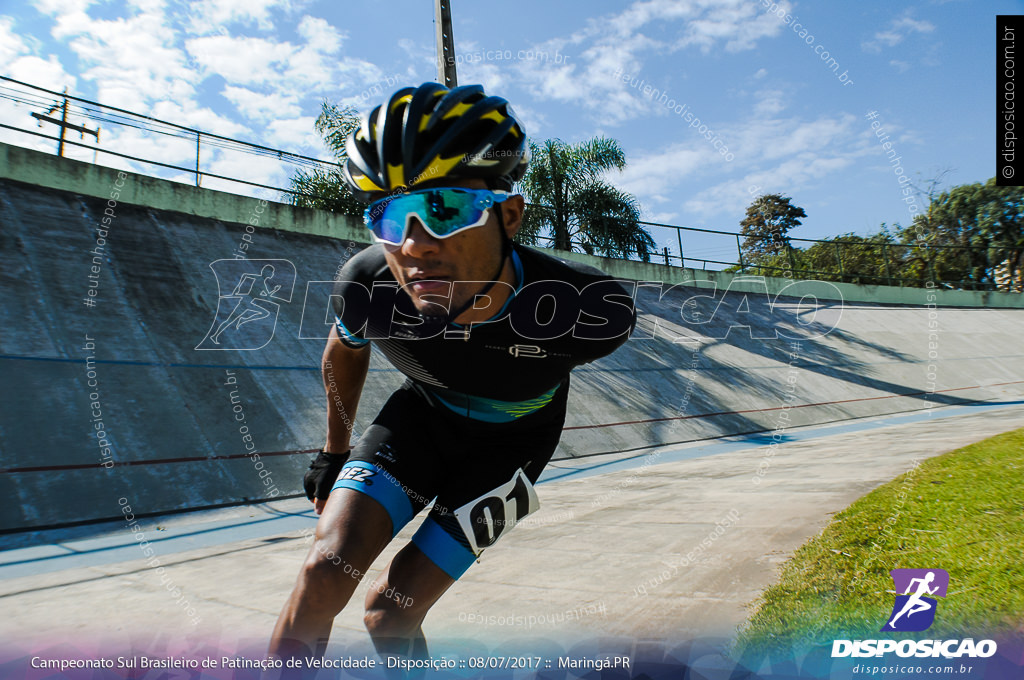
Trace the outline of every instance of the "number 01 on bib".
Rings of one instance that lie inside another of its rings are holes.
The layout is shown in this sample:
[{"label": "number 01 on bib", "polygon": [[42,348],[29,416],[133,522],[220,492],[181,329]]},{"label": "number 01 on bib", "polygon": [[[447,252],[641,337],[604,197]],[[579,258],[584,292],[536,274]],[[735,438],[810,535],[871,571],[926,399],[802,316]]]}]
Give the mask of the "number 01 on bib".
[{"label": "number 01 on bib", "polygon": [[523,471],[519,469],[510,481],[455,510],[454,514],[475,555],[479,555],[486,548],[492,545],[505,533],[525,517],[539,509],[539,500],[532,484]]}]

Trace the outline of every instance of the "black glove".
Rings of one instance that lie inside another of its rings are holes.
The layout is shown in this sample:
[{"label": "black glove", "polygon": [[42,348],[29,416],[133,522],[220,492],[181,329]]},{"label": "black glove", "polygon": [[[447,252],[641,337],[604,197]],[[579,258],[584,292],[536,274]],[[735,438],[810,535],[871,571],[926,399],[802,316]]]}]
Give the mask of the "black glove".
[{"label": "black glove", "polygon": [[315,499],[326,500],[342,468],[348,459],[352,449],[342,454],[327,453],[321,450],[317,457],[313,460],[304,476],[304,487],[307,497],[311,501]]}]

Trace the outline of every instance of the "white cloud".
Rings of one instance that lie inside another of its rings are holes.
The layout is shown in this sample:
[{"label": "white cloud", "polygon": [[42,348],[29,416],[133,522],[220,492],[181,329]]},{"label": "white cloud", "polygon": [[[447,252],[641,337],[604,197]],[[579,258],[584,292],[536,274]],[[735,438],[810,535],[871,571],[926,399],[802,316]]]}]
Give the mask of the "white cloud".
[{"label": "white cloud", "polygon": [[55,18],[55,25],[51,32],[54,38],[60,39],[80,32],[82,26],[87,25],[93,21],[86,12],[93,3],[93,0],[39,0],[34,4],[37,10]]},{"label": "white cloud", "polygon": [[[840,156],[822,157],[809,152],[787,159],[769,169],[747,173],[741,180],[732,179],[713,186],[685,203],[686,209],[699,214],[712,215],[727,212],[741,213],[755,195],[778,192],[790,195],[814,183],[827,175],[837,172],[853,163],[853,158]],[[752,194],[749,189],[756,186],[756,191]]]},{"label": "white cloud", "polygon": [[740,214],[754,194],[776,191],[791,192],[813,185],[851,165],[856,159],[875,151],[873,137],[854,115],[845,114],[816,120],[755,118],[735,125],[715,126],[716,131],[736,157],[730,163],[705,139],[685,129],[693,137],[678,142],[663,150],[630,159],[626,170],[615,178],[615,185],[633,194],[648,208],[655,204],[666,214],[666,196],[677,196],[698,181],[725,172],[728,177],[705,188],[683,204],[685,221],[728,213]]},{"label": "white cloud", "polygon": [[178,45],[177,33],[167,20],[162,2],[137,0],[129,4],[130,12],[115,19],[93,19],[87,11],[91,3],[87,0],[46,0],[38,6],[40,11],[52,15],[55,22],[50,34],[57,40],[66,43],[78,58],[79,72],[83,79],[96,82],[98,91],[114,97],[102,103],[133,109],[145,109],[150,102],[166,97],[177,99],[192,98],[199,75],[189,67],[186,55]]},{"label": "white cloud", "polygon": [[341,51],[345,35],[320,18],[305,16],[300,23],[297,31],[306,39],[306,43],[297,48],[284,70],[282,86],[303,88],[307,93],[322,93],[335,90],[342,84],[352,83],[357,86],[378,81],[384,76],[377,66],[363,59],[345,56]]},{"label": "white cloud", "polygon": [[[296,14],[304,0],[214,0],[202,3],[167,3],[163,0],[126,0],[126,9],[117,17],[100,19],[89,16],[92,0],[40,0],[38,10],[52,18],[51,36],[74,54],[82,81],[93,81],[96,100],[215,134],[314,153],[324,151],[313,125],[320,98],[371,97],[371,91],[391,91],[401,78],[398,74],[386,75],[372,62],[343,55],[346,34],[321,17]],[[104,148],[190,167],[195,163],[195,141],[113,126],[103,131]],[[56,87],[66,84],[56,55],[44,61],[14,35],[11,20],[0,19],[0,56],[6,72]],[[244,155],[211,146],[202,146],[202,162],[260,182],[282,181],[279,160],[254,163]],[[227,82],[211,81],[238,112],[206,100],[210,87],[200,91],[200,84],[217,76]],[[291,42],[279,37],[290,29],[295,32]],[[273,33],[245,35],[246,26],[250,32],[274,29]],[[144,171],[162,173],[150,166]]]},{"label": "white cloud", "polygon": [[876,32],[871,40],[864,41],[861,46],[864,51],[878,53],[884,49],[896,46],[913,33],[930,33],[936,28],[931,22],[912,19],[909,12],[900,17],[891,21],[889,26]]},{"label": "white cloud", "polygon": [[94,2],[94,0],[35,0],[32,4],[38,11],[52,16],[60,14],[67,14],[86,11]]},{"label": "white cloud", "polygon": [[[274,186],[287,186],[291,171],[290,167],[281,163],[276,158],[218,151],[211,159],[203,164],[203,170],[213,174]],[[240,184],[221,181],[216,185],[231,193],[239,193],[252,191]],[[204,186],[215,186],[212,182],[203,181]]]},{"label": "white cloud", "polygon": [[501,92],[505,90],[508,82],[506,74],[508,68],[502,68],[493,63],[481,62],[468,64],[459,73],[460,84],[473,84],[478,83],[483,85],[485,92]]},{"label": "white cloud", "polygon": [[608,177],[617,187],[632,194],[643,201],[659,202],[663,200],[665,192],[672,190],[683,184],[685,179],[699,170],[709,168],[715,160],[711,157],[720,155],[708,144],[707,148],[689,143],[678,143],[664,150],[630,159],[625,169],[621,173]]},{"label": "white cloud", "polygon": [[[0,72],[11,78],[59,92],[66,87],[73,93],[77,80],[65,71],[55,56],[51,55],[45,60],[34,54],[36,45],[27,43],[18,32],[13,18],[0,16]],[[51,125],[38,123],[29,116],[31,112],[43,113],[53,100],[49,95],[4,81],[3,86],[23,94],[32,102],[39,102],[39,105],[4,101],[0,108],[0,122],[18,128],[25,129],[53,136],[57,130]],[[0,128],[0,142],[8,143],[50,153],[54,152],[54,142],[37,136]],[[77,157],[77,150],[72,146],[65,150],[68,157]]]},{"label": "white cloud", "polygon": [[5,68],[17,58],[30,52],[29,48],[14,29],[14,20],[9,17],[4,17],[0,16],[0,68]]},{"label": "white cloud", "polygon": [[217,73],[230,83],[240,85],[260,85],[278,79],[278,75],[295,51],[291,45],[261,38],[242,36],[217,35],[190,39],[186,43],[187,50],[208,73]]},{"label": "white cloud", "polygon": [[[582,29],[565,38],[550,40],[530,48],[554,54],[556,50],[570,58],[559,64],[548,62],[521,62],[517,64],[516,81],[538,98],[576,103],[592,117],[613,125],[647,114],[664,115],[663,105],[653,101],[632,83],[645,79],[644,62],[650,58],[664,59],[667,54],[696,47],[705,53],[719,46],[728,51],[735,52],[754,48],[758,40],[779,34],[784,26],[776,17],[763,13],[757,4],[743,0],[637,0],[621,13],[590,19]],[[674,32],[680,37],[669,43],[645,33]],[[668,85],[660,83],[650,83],[661,90]],[[584,47],[579,53],[573,48]]]},{"label": "white cloud", "polygon": [[56,56],[50,55],[45,59],[38,56],[35,41],[31,45],[22,38],[15,26],[14,18],[0,16],[0,70],[9,77],[46,88],[59,91],[66,87],[73,90],[76,81],[74,77],[66,73]]},{"label": "white cloud", "polygon": [[216,32],[234,22],[246,25],[254,25],[263,30],[268,30],[274,27],[269,12],[276,7],[288,11],[291,5],[290,0],[203,0],[203,2],[188,3],[189,15],[188,32],[195,34],[202,35]]},{"label": "white cloud", "polygon": [[[678,219],[678,213],[674,211],[668,212],[646,212],[646,221],[667,224],[672,224]],[[664,197],[659,197],[659,200],[668,200]]]},{"label": "white cloud", "polygon": [[306,40],[306,46],[315,51],[321,53],[330,54],[336,52],[341,46],[343,41],[346,36],[328,23],[325,19],[306,15],[300,21],[297,28],[298,33]]},{"label": "white cloud", "polygon": [[[16,29],[14,20],[9,17],[0,17],[0,72],[9,77],[59,91],[66,86],[74,90],[75,79],[66,73],[54,57],[44,60],[32,54],[32,50],[21,37]],[[45,134],[54,134],[53,126],[39,124],[28,116],[33,111],[44,112],[46,107],[5,101],[0,108],[0,123]],[[12,144],[50,153],[54,151],[54,142],[35,136],[0,128],[0,142]],[[4,87],[24,93],[32,101],[49,101],[49,95],[26,89],[10,83],[3,83]]]},{"label": "white cloud", "polygon": [[249,131],[246,126],[230,119],[206,107],[200,107],[193,101],[182,101],[166,100],[155,103],[152,109],[152,116],[166,120],[178,122],[187,121],[185,125],[202,131],[229,137],[241,138]]},{"label": "white cloud", "polygon": [[927,21],[918,21],[913,19],[908,15],[905,16],[895,21],[893,25],[895,29],[905,29],[916,32],[925,33],[932,32],[935,28],[934,24]]},{"label": "white cloud", "polygon": [[529,106],[518,103],[514,107],[514,111],[524,126],[528,137],[535,140],[539,140],[548,136],[543,132],[548,129],[550,124],[546,115],[539,110]]},{"label": "white cloud", "polygon": [[242,35],[212,35],[193,38],[186,41],[186,48],[207,75],[218,74],[234,86],[259,86],[276,91],[300,92],[305,96],[334,92],[348,83],[354,92],[385,77],[378,67],[362,59],[346,57],[340,52],[345,36],[323,19],[307,16],[298,23],[297,31],[305,40],[304,44],[294,45],[290,42]]},{"label": "white cloud", "polygon": [[[263,143],[269,146],[297,151],[301,149],[312,150],[312,155],[328,159],[332,158],[323,143],[322,139],[314,130],[315,117],[308,116],[276,119],[268,123],[265,130],[266,137]],[[309,155],[310,150],[303,153]]]},{"label": "white cloud", "polygon": [[[132,128],[118,127],[101,131],[102,141],[101,148],[144,159],[154,159],[164,163],[187,168],[195,167],[196,160],[196,143],[194,137],[164,135]],[[144,174],[156,174],[164,171],[156,166],[145,164],[138,165]],[[201,148],[200,155],[202,160],[208,152]]]},{"label": "white cloud", "polygon": [[782,111],[787,107],[786,96],[782,90],[774,89],[764,89],[755,93],[756,102],[754,112],[760,115],[773,115]]},{"label": "white cloud", "polygon": [[880,31],[875,33],[873,41],[864,44],[863,47],[869,51],[880,52],[882,47],[893,47],[904,39],[904,35],[894,31]]},{"label": "white cloud", "polygon": [[35,56],[23,56],[2,66],[5,74],[12,78],[58,92],[68,87],[69,94],[75,90],[76,79],[66,72],[55,56],[51,55],[45,60]]},{"label": "white cloud", "polygon": [[246,88],[229,85],[222,90],[221,94],[230,101],[242,115],[249,119],[264,123],[277,119],[297,117],[302,111],[298,104],[298,95],[295,93],[259,92]]},{"label": "white cloud", "polygon": [[772,161],[809,151],[816,152],[828,151],[859,132],[856,118],[848,113],[835,117],[821,117],[816,120],[754,118],[735,125],[723,125],[720,130],[715,129],[727,143],[731,152],[735,153],[737,160],[744,164],[763,161]]},{"label": "white cloud", "polygon": [[[724,43],[726,51],[737,52],[754,48],[757,41],[761,38],[772,37],[780,33],[783,23],[775,16],[763,13],[761,8],[756,3],[736,1],[718,3],[709,7],[706,15],[687,23],[683,38],[676,44],[680,47],[697,45],[706,55],[720,42]],[[779,6],[788,11],[788,5],[782,2]]]}]

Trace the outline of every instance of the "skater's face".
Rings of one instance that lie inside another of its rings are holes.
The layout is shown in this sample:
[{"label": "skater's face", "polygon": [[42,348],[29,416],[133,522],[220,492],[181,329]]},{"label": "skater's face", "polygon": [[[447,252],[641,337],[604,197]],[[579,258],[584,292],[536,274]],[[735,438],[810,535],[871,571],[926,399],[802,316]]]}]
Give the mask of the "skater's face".
[{"label": "skater's face", "polygon": [[[418,218],[413,217],[405,239],[400,245],[384,244],[386,261],[394,277],[409,295],[418,311],[429,314],[438,309],[440,304],[449,309],[458,309],[483,288],[483,284],[469,285],[451,285],[456,282],[481,282],[493,280],[502,259],[502,237],[496,211],[502,210],[505,233],[510,239],[520,227],[524,204],[523,198],[517,195],[488,209],[486,222],[480,226],[462,230],[442,239],[436,237],[424,228]],[[487,184],[479,179],[447,180],[424,184],[422,188],[439,186],[487,189]],[[488,308],[502,305],[508,292],[498,286],[488,293],[494,298]],[[459,317],[460,321],[473,316],[471,311]]]}]

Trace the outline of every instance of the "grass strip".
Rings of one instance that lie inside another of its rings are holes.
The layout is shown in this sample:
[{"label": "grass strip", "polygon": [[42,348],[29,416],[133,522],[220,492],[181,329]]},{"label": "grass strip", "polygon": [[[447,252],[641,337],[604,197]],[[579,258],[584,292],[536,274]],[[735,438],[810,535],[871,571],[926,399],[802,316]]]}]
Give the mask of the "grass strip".
[{"label": "grass strip", "polygon": [[876,639],[894,603],[893,583],[888,571],[897,568],[943,568],[951,574],[947,597],[939,599],[934,625],[924,633],[900,633],[900,639],[986,636],[1024,630],[1024,432],[1021,428],[924,461],[896,479],[872,491],[835,516],[822,533],[801,547],[783,567],[778,583],[765,590],[737,640],[736,649],[768,654],[782,650],[803,650],[841,638]]}]

